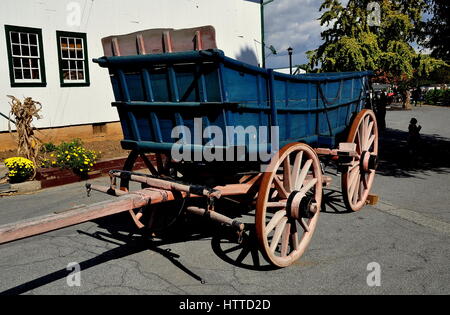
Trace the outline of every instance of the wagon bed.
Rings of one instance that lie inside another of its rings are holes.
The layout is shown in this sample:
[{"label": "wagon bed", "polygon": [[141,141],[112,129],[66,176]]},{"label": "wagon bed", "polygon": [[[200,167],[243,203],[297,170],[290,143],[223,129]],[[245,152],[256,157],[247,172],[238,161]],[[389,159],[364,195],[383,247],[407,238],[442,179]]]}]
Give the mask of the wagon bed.
[{"label": "wagon bed", "polygon": [[[227,57],[218,49],[144,55],[102,57],[95,60],[99,65],[109,68],[115,99],[112,104],[118,111],[124,135],[123,148],[148,152],[169,152],[176,140],[170,134],[175,126],[186,126],[193,135],[194,118],[201,118],[203,127],[214,126],[226,131],[226,126],[256,126],[279,127],[279,147],[292,142],[302,142],[317,146],[335,147],[335,137],[347,129],[353,118],[352,114],[359,112],[365,106],[370,72],[334,73],[316,75],[312,74],[292,76],[249,65]],[[247,143],[240,143],[225,133],[222,144],[224,150],[233,145],[245,145],[248,152],[252,150]],[[211,139],[204,138],[202,143],[189,143],[186,149],[199,150]],[[259,144],[271,142],[269,137],[259,139]]]}]

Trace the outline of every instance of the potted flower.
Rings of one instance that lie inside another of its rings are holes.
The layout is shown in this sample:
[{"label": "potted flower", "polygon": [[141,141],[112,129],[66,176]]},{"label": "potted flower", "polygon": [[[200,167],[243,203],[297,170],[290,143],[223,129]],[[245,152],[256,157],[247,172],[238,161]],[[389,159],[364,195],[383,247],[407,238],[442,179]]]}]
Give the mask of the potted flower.
[{"label": "potted flower", "polygon": [[11,183],[17,183],[22,182],[32,177],[34,174],[35,165],[31,160],[21,157],[12,157],[11,158],[7,158],[4,162],[9,171],[7,175]]}]

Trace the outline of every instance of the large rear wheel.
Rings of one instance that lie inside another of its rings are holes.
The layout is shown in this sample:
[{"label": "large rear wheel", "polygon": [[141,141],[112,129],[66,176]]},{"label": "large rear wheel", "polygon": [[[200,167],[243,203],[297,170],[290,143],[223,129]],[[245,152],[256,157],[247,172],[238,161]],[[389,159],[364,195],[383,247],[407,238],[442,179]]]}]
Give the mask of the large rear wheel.
[{"label": "large rear wheel", "polygon": [[344,202],[348,210],[356,211],[360,210],[365,204],[374,180],[378,153],[378,131],[376,118],[374,112],[368,109],[364,109],[356,116],[352,124],[347,140],[347,142],[356,143],[356,151],[358,156],[353,159],[341,176],[341,186]]}]

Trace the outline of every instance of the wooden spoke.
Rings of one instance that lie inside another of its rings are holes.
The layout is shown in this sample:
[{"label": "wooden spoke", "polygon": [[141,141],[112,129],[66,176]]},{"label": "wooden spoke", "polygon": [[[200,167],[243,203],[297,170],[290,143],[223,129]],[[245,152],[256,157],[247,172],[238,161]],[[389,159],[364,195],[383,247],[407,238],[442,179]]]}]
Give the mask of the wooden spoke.
[{"label": "wooden spoke", "polygon": [[289,238],[291,229],[291,225],[290,223],[286,223],[285,228],[282,235],[281,248],[281,256],[284,257],[287,255],[289,242]]},{"label": "wooden spoke", "polygon": [[350,175],[350,181],[349,188],[350,196],[353,196],[353,192],[355,188],[357,181],[358,175],[360,171],[359,168],[355,168],[351,174]]},{"label": "wooden spoke", "polygon": [[367,175],[368,174],[362,174],[362,179],[363,189],[367,189],[368,188]]},{"label": "wooden spoke", "polygon": [[280,221],[278,225],[276,226],[275,230],[270,247],[270,251],[273,253],[276,249],[287,222],[287,217],[283,217]]},{"label": "wooden spoke", "polygon": [[364,186],[362,178],[364,178],[365,174],[361,174],[361,180],[359,184],[359,188],[357,200],[361,200],[361,199],[363,196],[364,190]]},{"label": "wooden spoke", "polygon": [[298,248],[298,244],[299,240],[298,239],[298,235],[297,228],[295,223],[294,221],[291,225],[291,229],[290,240],[291,247],[293,250],[297,250]]},{"label": "wooden spoke", "polygon": [[306,223],[306,219],[302,218],[298,221],[301,226],[305,232],[310,232],[310,230],[307,221]]},{"label": "wooden spoke", "polygon": [[372,120],[369,124],[369,125],[367,129],[367,133],[365,137],[365,141],[363,141],[367,144],[369,140],[369,138],[373,135],[372,131],[373,131],[374,122]]},{"label": "wooden spoke", "polygon": [[359,170],[359,162],[355,161],[354,161],[352,165],[348,167],[348,168],[347,172],[349,173],[354,171],[357,167]]},{"label": "wooden spoke", "polygon": [[360,124],[358,132],[359,134],[359,145],[362,153],[363,150],[363,147],[365,135],[365,130],[364,123]]},{"label": "wooden spoke", "polygon": [[355,161],[353,165],[349,168],[348,172],[349,172],[351,176],[357,176],[352,174],[356,174],[356,172],[360,170],[360,163],[357,161]]},{"label": "wooden spoke", "polygon": [[375,135],[371,135],[367,142],[365,146],[365,150],[368,151],[369,151],[375,139]]},{"label": "wooden spoke", "polygon": [[287,204],[286,200],[284,201],[268,202],[267,205],[268,208],[285,208],[286,206],[286,202]]},{"label": "wooden spoke", "polygon": [[310,159],[305,162],[305,163],[298,178],[298,179],[295,184],[295,190],[301,189],[300,188],[302,184],[303,186],[303,183],[309,171],[313,161],[311,160],[313,159]]},{"label": "wooden spoke", "polygon": [[283,185],[285,189],[287,192],[291,192],[292,190],[292,178],[291,174],[290,157],[288,154],[283,162]]},{"label": "wooden spoke", "polygon": [[354,185],[353,193],[349,194],[352,196],[353,203],[356,203],[358,201],[357,196],[358,198],[358,193],[360,185],[360,178],[361,176],[359,172],[357,175],[357,178]]},{"label": "wooden spoke", "polygon": [[286,215],[286,211],[284,210],[279,210],[278,213],[277,211],[267,225],[265,230],[266,234],[266,237],[280,222],[285,216]]},{"label": "wooden spoke", "polygon": [[294,187],[293,189],[296,190],[298,186],[297,186],[301,164],[303,155],[303,151],[301,151],[301,152],[297,154],[295,159],[293,168],[292,169],[292,180]]},{"label": "wooden spoke", "polygon": [[280,197],[285,199],[287,198],[289,194],[288,192],[285,188],[283,183],[279,178],[277,175],[275,175],[274,180],[275,189],[279,192],[280,196]]},{"label": "wooden spoke", "polygon": [[299,192],[300,194],[305,195],[311,188],[315,186],[317,182],[317,178],[313,178],[307,182],[301,189]]},{"label": "wooden spoke", "polygon": [[358,154],[361,154],[362,152],[362,130],[361,125],[358,129],[357,138],[357,148]]}]

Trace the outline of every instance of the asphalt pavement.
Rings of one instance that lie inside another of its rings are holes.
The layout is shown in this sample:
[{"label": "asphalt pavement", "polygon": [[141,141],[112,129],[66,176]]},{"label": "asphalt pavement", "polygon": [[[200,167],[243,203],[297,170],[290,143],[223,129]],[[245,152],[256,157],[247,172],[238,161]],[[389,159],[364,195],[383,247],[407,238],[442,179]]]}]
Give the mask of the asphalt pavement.
[{"label": "asphalt pavement", "polygon": [[[234,295],[253,294],[284,295],[289,294],[450,294],[450,288],[450,173],[450,108],[424,106],[408,111],[387,111],[387,130],[381,134],[380,163],[372,191],[381,198],[376,206],[368,206],[356,213],[346,213],[340,198],[339,178],[335,176],[332,186],[325,190],[326,203],[310,246],[302,258],[288,268],[275,269],[268,265],[257,251],[253,233],[249,233],[242,245],[234,243],[228,230],[215,224],[206,224],[202,219],[184,218],[160,239],[136,234],[128,214],[121,214],[85,223],[0,246],[0,294],[230,294]],[[87,198],[83,183],[75,183],[33,193],[0,198],[0,225],[110,198],[99,193]],[[406,144],[408,123],[414,116],[422,126],[422,142],[417,156],[409,156]],[[250,212],[238,218],[252,226],[255,212]],[[76,263],[82,271],[75,276],[71,263]],[[99,178],[93,182],[106,184],[107,178]],[[374,278],[374,271],[380,270]]]}]

